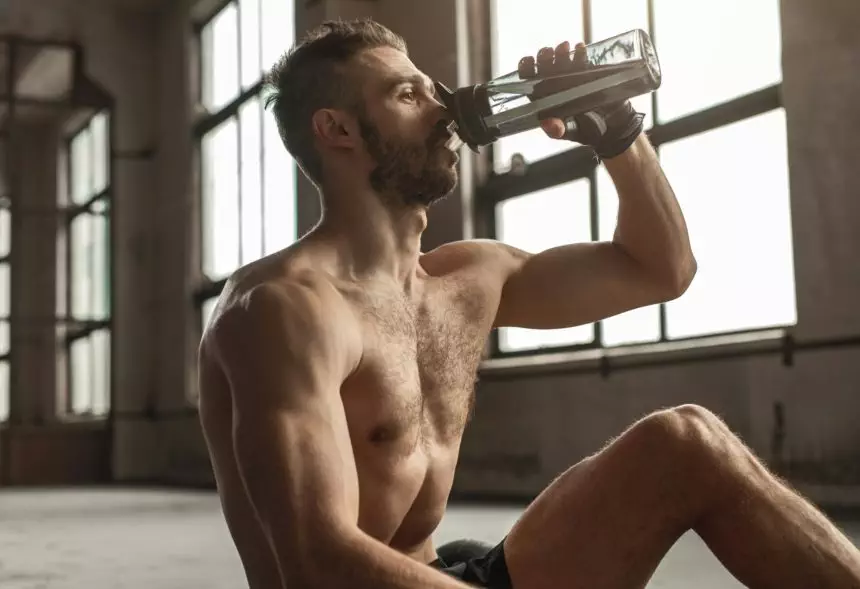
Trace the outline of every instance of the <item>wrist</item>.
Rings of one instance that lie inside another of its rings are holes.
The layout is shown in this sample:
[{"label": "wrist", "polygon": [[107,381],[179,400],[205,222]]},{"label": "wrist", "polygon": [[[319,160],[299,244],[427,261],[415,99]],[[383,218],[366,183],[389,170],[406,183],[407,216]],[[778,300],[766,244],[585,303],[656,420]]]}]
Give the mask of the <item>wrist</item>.
[{"label": "wrist", "polygon": [[598,142],[593,146],[594,151],[603,160],[612,159],[626,152],[642,134],[644,129],[644,115],[630,109],[625,114],[624,119],[611,121],[608,133]]}]

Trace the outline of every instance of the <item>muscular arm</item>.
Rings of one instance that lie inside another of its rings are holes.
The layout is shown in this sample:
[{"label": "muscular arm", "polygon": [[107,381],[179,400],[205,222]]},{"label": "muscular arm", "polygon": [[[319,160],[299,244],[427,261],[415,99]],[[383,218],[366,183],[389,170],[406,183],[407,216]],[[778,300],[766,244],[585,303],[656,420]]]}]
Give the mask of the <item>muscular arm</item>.
[{"label": "muscular arm", "polygon": [[624,154],[603,162],[616,186],[619,197],[619,211],[616,231],[612,242],[580,243],[557,247],[534,255],[500,244],[498,249],[505,281],[495,325],[537,328],[559,328],[589,323],[633,309],[677,298],[684,292],[692,280],[696,267],[683,215],[651,145],[643,133]]},{"label": "muscular arm", "polygon": [[233,394],[233,446],[244,489],[273,550],[287,587],[373,589],[411,589],[415,587],[459,589],[465,586],[402,555],[361,532],[357,526],[359,505],[358,478],[339,386],[358,362],[360,352],[348,325],[338,321],[338,312],[322,288],[300,285],[289,287],[259,287],[247,297],[243,305],[224,314],[214,332],[214,345]]}]

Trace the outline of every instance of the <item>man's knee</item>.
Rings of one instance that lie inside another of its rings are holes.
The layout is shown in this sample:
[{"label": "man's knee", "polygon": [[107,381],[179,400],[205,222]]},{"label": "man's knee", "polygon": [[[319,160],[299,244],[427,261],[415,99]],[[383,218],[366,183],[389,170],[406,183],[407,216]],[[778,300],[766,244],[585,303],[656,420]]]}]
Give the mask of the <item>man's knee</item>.
[{"label": "man's knee", "polygon": [[713,460],[725,461],[735,458],[742,446],[740,441],[717,415],[705,408],[695,404],[687,404],[656,412],[641,420],[638,426],[643,430],[642,434],[651,438],[656,445],[675,458],[682,457],[688,458],[698,463],[707,463]]}]

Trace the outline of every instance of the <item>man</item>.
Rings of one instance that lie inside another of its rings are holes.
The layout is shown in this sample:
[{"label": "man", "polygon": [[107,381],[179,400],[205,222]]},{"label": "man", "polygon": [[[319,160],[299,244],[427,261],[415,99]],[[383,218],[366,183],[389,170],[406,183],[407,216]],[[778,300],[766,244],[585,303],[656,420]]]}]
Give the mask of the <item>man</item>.
[{"label": "man", "polygon": [[[640,420],[603,450],[560,475],[531,506],[499,545],[479,556],[440,559],[430,537],[445,512],[462,436],[473,404],[474,377],[487,334],[495,327],[557,328],[582,324],[681,296],[696,271],[682,214],[641,127],[641,119],[626,102],[594,114],[608,123],[605,131],[578,136],[565,121],[550,119],[542,125],[549,137],[590,142],[616,184],[620,200],[617,231],[611,243],[572,244],[533,255],[491,240],[450,243],[426,254],[418,249],[429,206],[455,188],[457,155],[446,148],[448,114],[434,96],[434,84],[410,62],[402,38],[368,20],[326,23],[291,51],[273,68],[271,106],[286,146],[321,193],[324,214],[316,227],[293,246],[241,269],[228,281],[200,347],[200,411],[226,518],[252,588],[455,589],[478,585],[496,589],[643,588],[664,555],[684,532],[693,528],[736,577],[751,587],[860,587],[860,557],[849,541],[815,509],[772,476],[714,415],[695,405],[661,411]],[[537,70],[554,67],[570,48],[566,45],[538,53]]]}]

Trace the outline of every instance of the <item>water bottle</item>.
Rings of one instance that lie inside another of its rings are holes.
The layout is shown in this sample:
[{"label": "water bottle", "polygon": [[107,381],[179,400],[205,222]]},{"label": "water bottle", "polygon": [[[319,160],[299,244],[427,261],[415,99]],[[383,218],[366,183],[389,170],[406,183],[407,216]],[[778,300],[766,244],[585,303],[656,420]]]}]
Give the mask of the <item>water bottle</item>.
[{"label": "water bottle", "polygon": [[454,150],[463,142],[474,151],[499,139],[539,127],[541,120],[548,118],[565,118],[589,111],[604,104],[628,99],[654,91],[661,85],[661,74],[658,57],[649,35],[641,29],[634,30],[575,49],[570,54],[570,65],[554,70],[549,76],[519,70],[499,77],[488,82],[465,87],[452,91],[439,82],[435,82],[437,93],[454,120],[447,126],[453,138],[447,144]]}]

